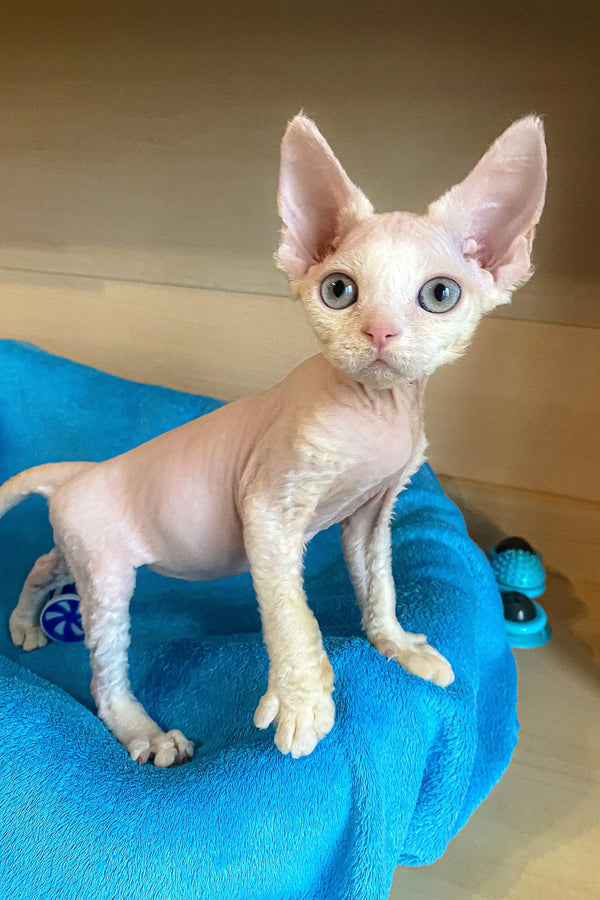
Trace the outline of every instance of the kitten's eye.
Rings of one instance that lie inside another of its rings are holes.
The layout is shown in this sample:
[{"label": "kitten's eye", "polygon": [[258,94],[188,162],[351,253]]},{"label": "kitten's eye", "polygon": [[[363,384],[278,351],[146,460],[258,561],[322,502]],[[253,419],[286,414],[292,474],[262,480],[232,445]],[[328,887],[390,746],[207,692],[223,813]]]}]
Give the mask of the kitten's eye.
[{"label": "kitten's eye", "polygon": [[320,291],[323,302],[329,307],[333,309],[344,309],[355,303],[358,299],[358,288],[354,280],[347,275],[340,273],[332,273],[323,280]]},{"label": "kitten's eye", "polygon": [[421,288],[418,295],[418,301],[420,306],[425,310],[432,313],[445,313],[457,305],[461,295],[461,289],[457,282],[447,277],[436,277],[425,283]]}]

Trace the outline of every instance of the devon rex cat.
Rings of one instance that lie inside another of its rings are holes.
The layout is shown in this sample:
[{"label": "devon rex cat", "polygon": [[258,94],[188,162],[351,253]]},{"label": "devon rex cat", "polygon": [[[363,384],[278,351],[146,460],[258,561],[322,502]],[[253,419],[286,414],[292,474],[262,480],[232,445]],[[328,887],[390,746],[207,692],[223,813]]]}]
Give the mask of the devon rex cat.
[{"label": "devon rex cat", "polygon": [[181,579],[213,579],[251,569],[270,661],[268,685],[254,716],[259,729],[276,722],[275,743],[284,754],[308,755],[334,725],[333,677],[316,620],[307,605],[302,576],[304,543],[320,530],[340,521],[344,553],[361,609],[365,634],[374,647],[410,672],[444,687],[454,681],[451,666],[421,635],[406,633],[397,620],[391,561],[389,521],[396,496],[424,460],[423,399],[427,379],[436,368],[463,353],[482,314],[505,302],[530,273],[530,249],[543,204],[546,180],[545,147],[540,119],[528,116],[509,127],[463,182],[431,204],[426,215],[403,213],[375,214],[367,198],[350,180],[312,121],[300,114],[289,125],[282,142],[279,200],[283,229],[277,260],[302,303],[323,349],[268,391],[230,404],[103,463],[78,462],[43,465],[17,475],[0,487],[0,516],[32,492],[47,496],[56,547],[36,562],[9,622],[13,642],[30,651],[47,642],[39,625],[40,610],[48,590],[75,579],[93,672],[92,689],[100,717],[135,760],[168,767],[192,757],[193,745],[179,730],[163,732],[133,696],[128,682],[129,604],[140,565]]}]

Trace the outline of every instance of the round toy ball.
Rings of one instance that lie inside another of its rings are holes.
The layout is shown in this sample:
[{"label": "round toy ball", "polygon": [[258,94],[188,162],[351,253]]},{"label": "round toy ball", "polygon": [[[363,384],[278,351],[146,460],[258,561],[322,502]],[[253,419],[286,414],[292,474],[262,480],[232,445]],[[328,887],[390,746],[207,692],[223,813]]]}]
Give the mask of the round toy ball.
[{"label": "round toy ball", "polygon": [[524,538],[512,537],[504,540],[488,551],[488,558],[492,567],[496,581],[501,592],[516,591],[532,599],[539,597],[544,593],[546,578],[541,555],[534,550]]},{"label": "round toy ball", "polygon": [[505,629],[509,645],[513,648],[518,649],[534,648],[542,646],[550,640],[552,631],[547,619],[546,613],[540,604],[516,592],[502,594],[504,609],[504,615]]},{"label": "round toy ball", "polygon": [[515,591],[509,591],[501,594],[504,612],[504,618],[509,622],[524,623],[534,621],[537,615],[534,601],[522,594]]},{"label": "round toy ball", "polygon": [[50,591],[48,600],[41,613],[40,622],[42,628],[47,637],[52,640],[64,643],[80,642],[84,640],[84,635],[79,608],[79,598],[74,584],[70,584],[57,591]]}]

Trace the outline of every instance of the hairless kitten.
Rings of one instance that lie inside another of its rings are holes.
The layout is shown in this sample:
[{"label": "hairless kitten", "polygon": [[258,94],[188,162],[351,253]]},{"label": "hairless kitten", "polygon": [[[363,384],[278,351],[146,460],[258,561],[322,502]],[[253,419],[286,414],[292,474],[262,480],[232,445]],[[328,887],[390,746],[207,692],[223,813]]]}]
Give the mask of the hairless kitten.
[{"label": "hairless kitten", "polygon": [[251,570],[270,662],[268,684],[253,719],[260,729],[276,723],[275,744],[294,757],[309,754],[334,725],[333,674],[303,588],[303,551],[309,538],[333,523],[340,523],[344,554],[352,578],[368,641],[411,673],[445,687],[454,680],[451,664],[420,635],[405,632],[397,619],[391,561],[390,520],[395,499],[425,459],[423,404],[426,380],[439,365],[454,360],[464,351],[482,314],[505,302],[531,272],[530,251],[545,195],[546,161],[542,123],[531,115],[509,127],[464,180],[429,206],[426,216],[402,212],[375,214],[367,197],[353,184],[313,122],[300,114],[290,122],[282,142],[279,205],[283,228],[276,263],[286,272],[321,345],[321,353],[305,361],[276,386],[256,396],[236,401],[107,461],[46,464],[20,473],[0,487],[0,516],[32,492],[46,496],[56,546],[34,564],[9,623],[13,642],[29,651],[47,643],[38,621],[47,591],[75,580],[81,601],[81,613],[93,671],[92,690],[100,717],[135,760],[168,767],[191,758],[194,745],[178,730],[162,731],[133,696],[128,680],[129,605],[140,565],[181,579],[212,579]]}]

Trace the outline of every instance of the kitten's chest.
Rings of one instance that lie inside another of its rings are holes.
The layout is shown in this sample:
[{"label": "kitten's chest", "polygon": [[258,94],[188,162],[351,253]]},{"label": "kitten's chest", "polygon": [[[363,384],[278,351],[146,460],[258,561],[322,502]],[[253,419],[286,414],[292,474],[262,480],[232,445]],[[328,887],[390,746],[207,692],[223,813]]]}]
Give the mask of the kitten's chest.
[{"label": "kitten's chest", "polygon": [[365,504],[382,492],[394,487],[399,490],[423,461],[425,444],[421,423],[406,409],[399,414],[374,421],[356,419],[339,428],[323,457],[324,465],[330,464],[336,470],[335,475],[322,495],[316,509],[314,520],[311,524],[311,535],[350,516]]}]

